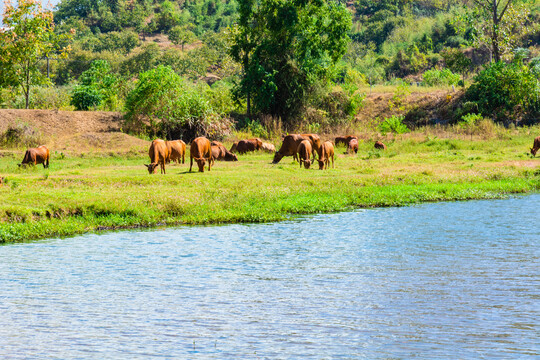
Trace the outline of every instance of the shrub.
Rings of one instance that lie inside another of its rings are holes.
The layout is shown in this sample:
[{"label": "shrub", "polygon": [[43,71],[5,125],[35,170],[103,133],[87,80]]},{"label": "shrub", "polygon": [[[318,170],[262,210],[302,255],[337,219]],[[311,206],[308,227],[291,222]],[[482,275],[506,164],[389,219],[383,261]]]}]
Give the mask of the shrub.
[{"label": "shrub", "polygon": [[530,68],[517,62],[507,64],[502,62],[498,62],[488,66],[485,70],[481,71],[474,79],[474,83],[470,86],[466,93],[466,99],[477,103],[480,113],[486,116],[494,115],[499,119],[507,118],[508,116],[512,116],[516,118],[522,114],[538,113],[540,110],[540,106],[538,98],[540,91],[537,80]]},{"label": "shrub", "polygon": [[129,129],[134,131],[143,132],[151,136],[161,136],[167,138],[183,138],[190,139],[202,134],[214,138],[219,138],[229,133],[232,125],[231,121],[220,118],[219,114],[213,109],[203,92],[188,83],[177,75],[170,67],[158,66],[157,68],[140,74],[139,79],[135,87],[128,95],[125,108],[126,112],[126,121]]},{"label": "shrub", "polygon": [[35,147],[41,145],[42,141],[41,134],[40,132],[29,125],[22,122],[18,121],[14,123],[9,125],[4,133],[0,135],[0,145],[7,147]]},{"label": "shrub", "polygon": [[457,74],[452,73],[449,69],[438,70],[436,69],[431,70],[427,70],[423,75],[423,81],[425,85],[432,86],[453,85],[457,84],[461,77]]},{"label": "shrub", "polygon": [[391,132],[392,133],[400,134],[404,133],[409,132],[408,128],[403,122],[405,116],[399,116],[393,115],[390,118],[386,118],[379,126],[380,131],[384,134]]},{"label": "shrub", "polygon": [[71,103],[79,110],[87,110],[92,107],[98,107],[103,103],[105,109],[110,110],[116,110],[118,102],[117,94],[118,86],[118,80],[116,75],[112,74],[110,66],[108,62],[104,60],[95,60],[91,65],[90,69],[83,72],[80,78],[80,85],[76,86],[73,91]]}]

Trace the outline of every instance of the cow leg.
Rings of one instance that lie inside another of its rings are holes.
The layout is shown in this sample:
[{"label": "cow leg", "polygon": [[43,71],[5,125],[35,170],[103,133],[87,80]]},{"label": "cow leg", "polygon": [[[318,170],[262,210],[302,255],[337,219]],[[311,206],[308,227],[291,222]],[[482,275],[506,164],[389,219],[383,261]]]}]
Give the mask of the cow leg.
[{"label": "cow leg", "polygon": [[189,172],[193,171],[192,170],[193,161],[193,157],[191,155],[190,157],[190,167]]}]

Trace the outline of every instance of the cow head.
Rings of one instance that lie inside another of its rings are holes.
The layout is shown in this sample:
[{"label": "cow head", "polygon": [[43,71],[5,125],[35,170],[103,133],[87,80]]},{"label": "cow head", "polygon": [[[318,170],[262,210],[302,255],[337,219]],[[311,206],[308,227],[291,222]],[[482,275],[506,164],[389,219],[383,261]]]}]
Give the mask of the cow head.
[{"label": "cow head", "polygon": [[194,158],[197,163],[199,170],[199,172],[204,172],[205,160],[204,158]]},{"label": "cow head", "polygon": [[237,155],[235,154],[229,153],[231,152],[226,152],[225,155],[225,161],[238,161]]},{"label": "cow head", "polygon": [[278,152],[276,152],[272,162],[273,164],[277,164],[283,157],[283,155],[282,155]]},{"label": "cow head", "polygon": [[144,164],[145,168],[146,166],[150,175],[151,174],[155,173],[155,171],[157,167],[160,164],[156,163],[152,163],[150,164]]},{"label": "cow head", "polygon": [[319,165],[319,169],[322,170],[324,170],[324,166],[325,164],[324,160],[318,160]]},{"label": "cow head", "polygon": [[307,159],[309,160],[304,160],[303,163],[304,163],[304,167],[307,169],[309,169],[311,164],[311,160]]},{"label": "cow head", "polygon": [[539,148],[530,148],[530,153],[535,157],[536,154]]}]

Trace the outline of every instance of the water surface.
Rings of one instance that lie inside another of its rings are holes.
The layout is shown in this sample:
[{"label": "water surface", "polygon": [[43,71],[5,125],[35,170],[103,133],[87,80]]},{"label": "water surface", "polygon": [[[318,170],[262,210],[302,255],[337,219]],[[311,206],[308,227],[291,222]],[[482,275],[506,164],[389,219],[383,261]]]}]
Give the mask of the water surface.
[{"label": "water surface", "polygon": [[75,359],[138,359],[155,358],[208,359],[263,359],[442,358],[481,359],[536,358],[540,357],[540,249],[539,212],[533,212],[540,200],[540,194],[503,200],[428,204],[404,208],[378,209],[309,217],[294,221],[273,224],[190,227],[149,231],[127,231],[0,246],[0,357],[10,359],[44,358]]}]

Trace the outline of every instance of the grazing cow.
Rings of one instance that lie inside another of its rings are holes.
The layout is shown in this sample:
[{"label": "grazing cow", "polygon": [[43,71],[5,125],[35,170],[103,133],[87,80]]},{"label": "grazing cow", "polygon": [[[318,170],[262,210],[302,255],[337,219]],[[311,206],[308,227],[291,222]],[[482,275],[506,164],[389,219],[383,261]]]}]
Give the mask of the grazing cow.
[{"label": "grazing cow", "polygon": [[238,144],[238,140],[237,142],[234,142],[229,151],[232,153],[236,152]]},{"label": "grazing cow", "polygon": [[166,142],[168,153],[167,163],[176,161],[179,165],[181,159],[182,164],[186,163],[185,162],[185,159],[186,145],[182,140],[174,140],[170,141],[166,141]]},{"label": "grazing cow", "polygon": [[351,139],[348,145],[347,152],[347,153],[352,154],[354,151],[355,155],[358,151],[358,140],[356,139]]},{"label": "grazing cow", "polygon": [[317,154],[321,145],[321,141],[319,135],[315,134],[301,134],[304,138],[310,141],[312,146],[313,159],[315,160],[315,154]]},{"label": "grazing cow", "polygon": [[357,139],[358,141],[358,137],[354,135],[348,135],[344,136],[339,136],[335,138],[335,145],[338,146],[342,144],[344,146],[348,146],[349,142],[353,139]]},{"label": "grazing cow", "polygon": [[211,147],[212,153],[214,160],[234,161],[238,161],[237,155],[232,153],[228,151],[222,143],[217,141],[212,141],[211,143]]},{"label": "grazing cow", "polygon": [[297,151],[299,160],[300,168],[302,167],[302,163],[303,163],[305,168],[309,169],[311,163],[312,147],[311,142],[308,140],[302,140],[299,145]]},{"label": "grazing cow", "polygon": [[237,142],[236,150],[239,154],[243,154],[247,152],[251,152],[259,150],[262,148],[262,142],[259,138],[255,138],[253,139],[241,140]]},{"label": "grazing cow", "polygon": [[376,149],[385,150],[387,149],[387,146],[383,143],[380,141],[376,141],[374,145],[375,150]]},{"label": "grazing cow", "polygon": [[327,169],[328,169],[330,162],[330,158],[332,161],[332,168],[334,168],[334,147],[332,143],[333,142],[327,141],[322,144],[318,153],[319,158],[318,163],[319,161],[319,169],[324,171],[325,165]]},{"label": "grazing cow", "polygon": [[160,139],[152,140],[149,150],[149,155],[151,163],[147,165],[145,164],[148,170],[149,174],[155,173],[157,166],[160,165],[162,175],[165,174],[165,164],[169,156],[168,148],[166,142]]},{"label": "grazing cow", "polygon": [[540,148],[540,136],[539,136],[534,139],[533,146],[534,147],[530,148],[530,152],[535,158],[535,156],[537,152]]},{"label": "grazing cow", "polygon": [[30,164],[34,165],[43,164],[44,169],[49,167],[50,152],[47,147],[43,145],[36,148],[30,148],[26,150],[24,157],[22,161],[18,166],[25,166],[26,164]]},{"label": "grazing cow", "polygon": [[303,136],[296,134],[291,134],[284,137],[281,147],[275,154],[273,160],[273,164],[277,164],[283,157],[288,156],[293,156],[293,160],[298,160],[297,153],[297,148],[301,141],[306,140]]},{"label": "grazing cow", "polygon": [[275,147],[274,145],[269,143],[263,142],[262,146],[262,150],[267,152],[272,153],[276,151]]},{"label": "grazing cow", "polygon": [[190,153],[190,172],[192,171],[193,159],[196,161],[199,168],[199,172],[204,172],[205,161],[208,161],[208,171],[210,171],[213,160],[211,145],[210,141],[204,137],[198,137],[191,142]]}]

